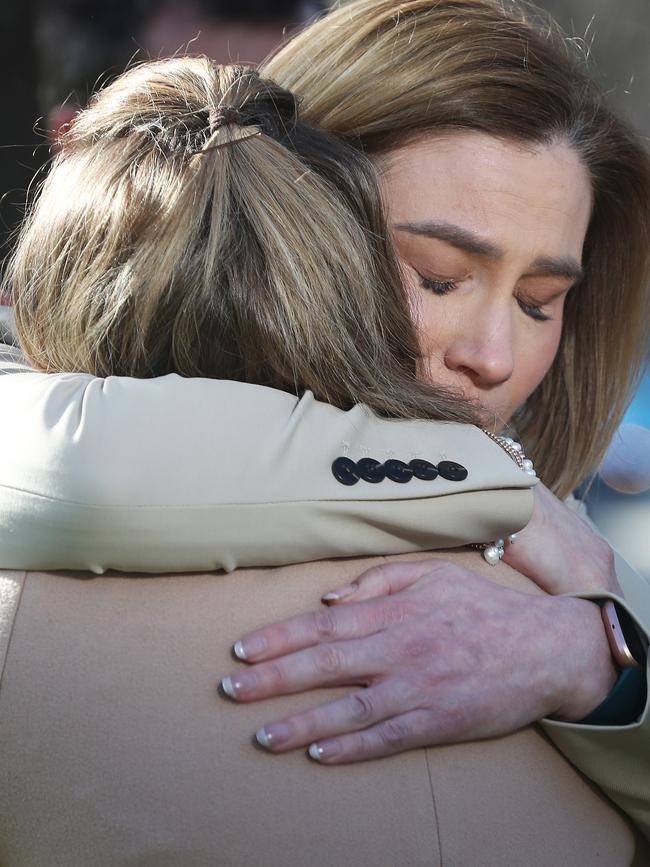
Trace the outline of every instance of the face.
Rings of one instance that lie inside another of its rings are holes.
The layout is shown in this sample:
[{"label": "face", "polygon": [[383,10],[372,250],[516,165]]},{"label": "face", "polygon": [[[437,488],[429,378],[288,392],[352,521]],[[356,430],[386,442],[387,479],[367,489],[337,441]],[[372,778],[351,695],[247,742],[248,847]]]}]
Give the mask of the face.
[{"label": "face", "polygon": [[561,334],[564,302],[569,291],[580,291],[582,251],[592,203],[589,175],[572,148],[563,142],[533,146],[471,132],[435,135],[388,153],[379,164],[393,238],[403,267],[422,355],[420,375],[435,383],[456,388],[484,407],[484,424],[494,430],[500,429],[543,379],[557,353]]}]

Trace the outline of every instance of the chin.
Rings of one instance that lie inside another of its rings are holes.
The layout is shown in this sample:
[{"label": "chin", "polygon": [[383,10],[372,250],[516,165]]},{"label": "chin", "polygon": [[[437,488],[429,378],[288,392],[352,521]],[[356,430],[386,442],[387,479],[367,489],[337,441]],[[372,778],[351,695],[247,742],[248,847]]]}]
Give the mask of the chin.
[{"label": "chin", "polygon": [[502,433],[508,426],[514,413],[513,408],[491,407],[482,410],[480,414],[480,425],[492,433],[498,434]]}]

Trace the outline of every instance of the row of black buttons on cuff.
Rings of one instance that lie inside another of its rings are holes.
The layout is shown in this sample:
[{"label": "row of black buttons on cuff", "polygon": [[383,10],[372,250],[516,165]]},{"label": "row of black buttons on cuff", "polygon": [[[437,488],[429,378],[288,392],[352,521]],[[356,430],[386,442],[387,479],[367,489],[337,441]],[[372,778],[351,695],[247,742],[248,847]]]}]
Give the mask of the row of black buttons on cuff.
[{"label": "row of black buttons on cuff", "polygon": [[449,481],[462,481],[468,477],[468,470],[460,464],[452,461],[440,461],[437,466],[424,459],[413,459],[408,463],[395,459],[386,460],[383,464],[373,458],[363,458],[356,462],[346,457],[337,457],[332,464],[332,472],[335,478],[342,484],[350,486],[355,484],[361,479],[372,484],[381,482],[386,478],[397,483],[407,483],[414,477],[421,480],[429,481],[433,480],[439,476]]}]

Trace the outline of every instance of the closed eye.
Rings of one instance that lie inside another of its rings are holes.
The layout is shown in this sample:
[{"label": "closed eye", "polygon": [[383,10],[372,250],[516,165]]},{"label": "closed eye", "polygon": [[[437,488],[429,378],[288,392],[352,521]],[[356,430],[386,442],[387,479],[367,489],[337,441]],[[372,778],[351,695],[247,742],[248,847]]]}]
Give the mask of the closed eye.
[{"label": "closed eye", "polygon": [[537,321],[547,321],[551,319],[550,316],[542,312],[541,306],[525,302],[522,298],[517,298],[517,302],[521,310],[529,317]]},{"label": "closed eye", "polygon": [[418,275],[422,288],[441,296],[449,293],[455,289],[457,284],[454,280],[440,281],[427,278],[422,275]]}]

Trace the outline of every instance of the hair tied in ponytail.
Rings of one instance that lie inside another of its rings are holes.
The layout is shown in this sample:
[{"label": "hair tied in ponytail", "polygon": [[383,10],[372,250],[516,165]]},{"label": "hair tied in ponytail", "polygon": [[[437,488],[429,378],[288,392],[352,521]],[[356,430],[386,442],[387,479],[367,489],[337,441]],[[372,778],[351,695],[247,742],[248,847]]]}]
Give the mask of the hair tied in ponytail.
[{"label": "hair tied in ponytail", "polygon": [[233,106],[226,105],[222,105],[217,108],[209,110],[208,121],[211,135],[223,126],[234,125],[242,126],[246,125],[246,116],[238,109]]},{"label": "hair tied in ponytail", "polygon": [[261,135],[262,131],[259,126],[247,125],[247,117],[236,107],[223,105],[209,110],[208,120],[210,137],[201,149],[199,154],[218,149],[228,145]]}]

